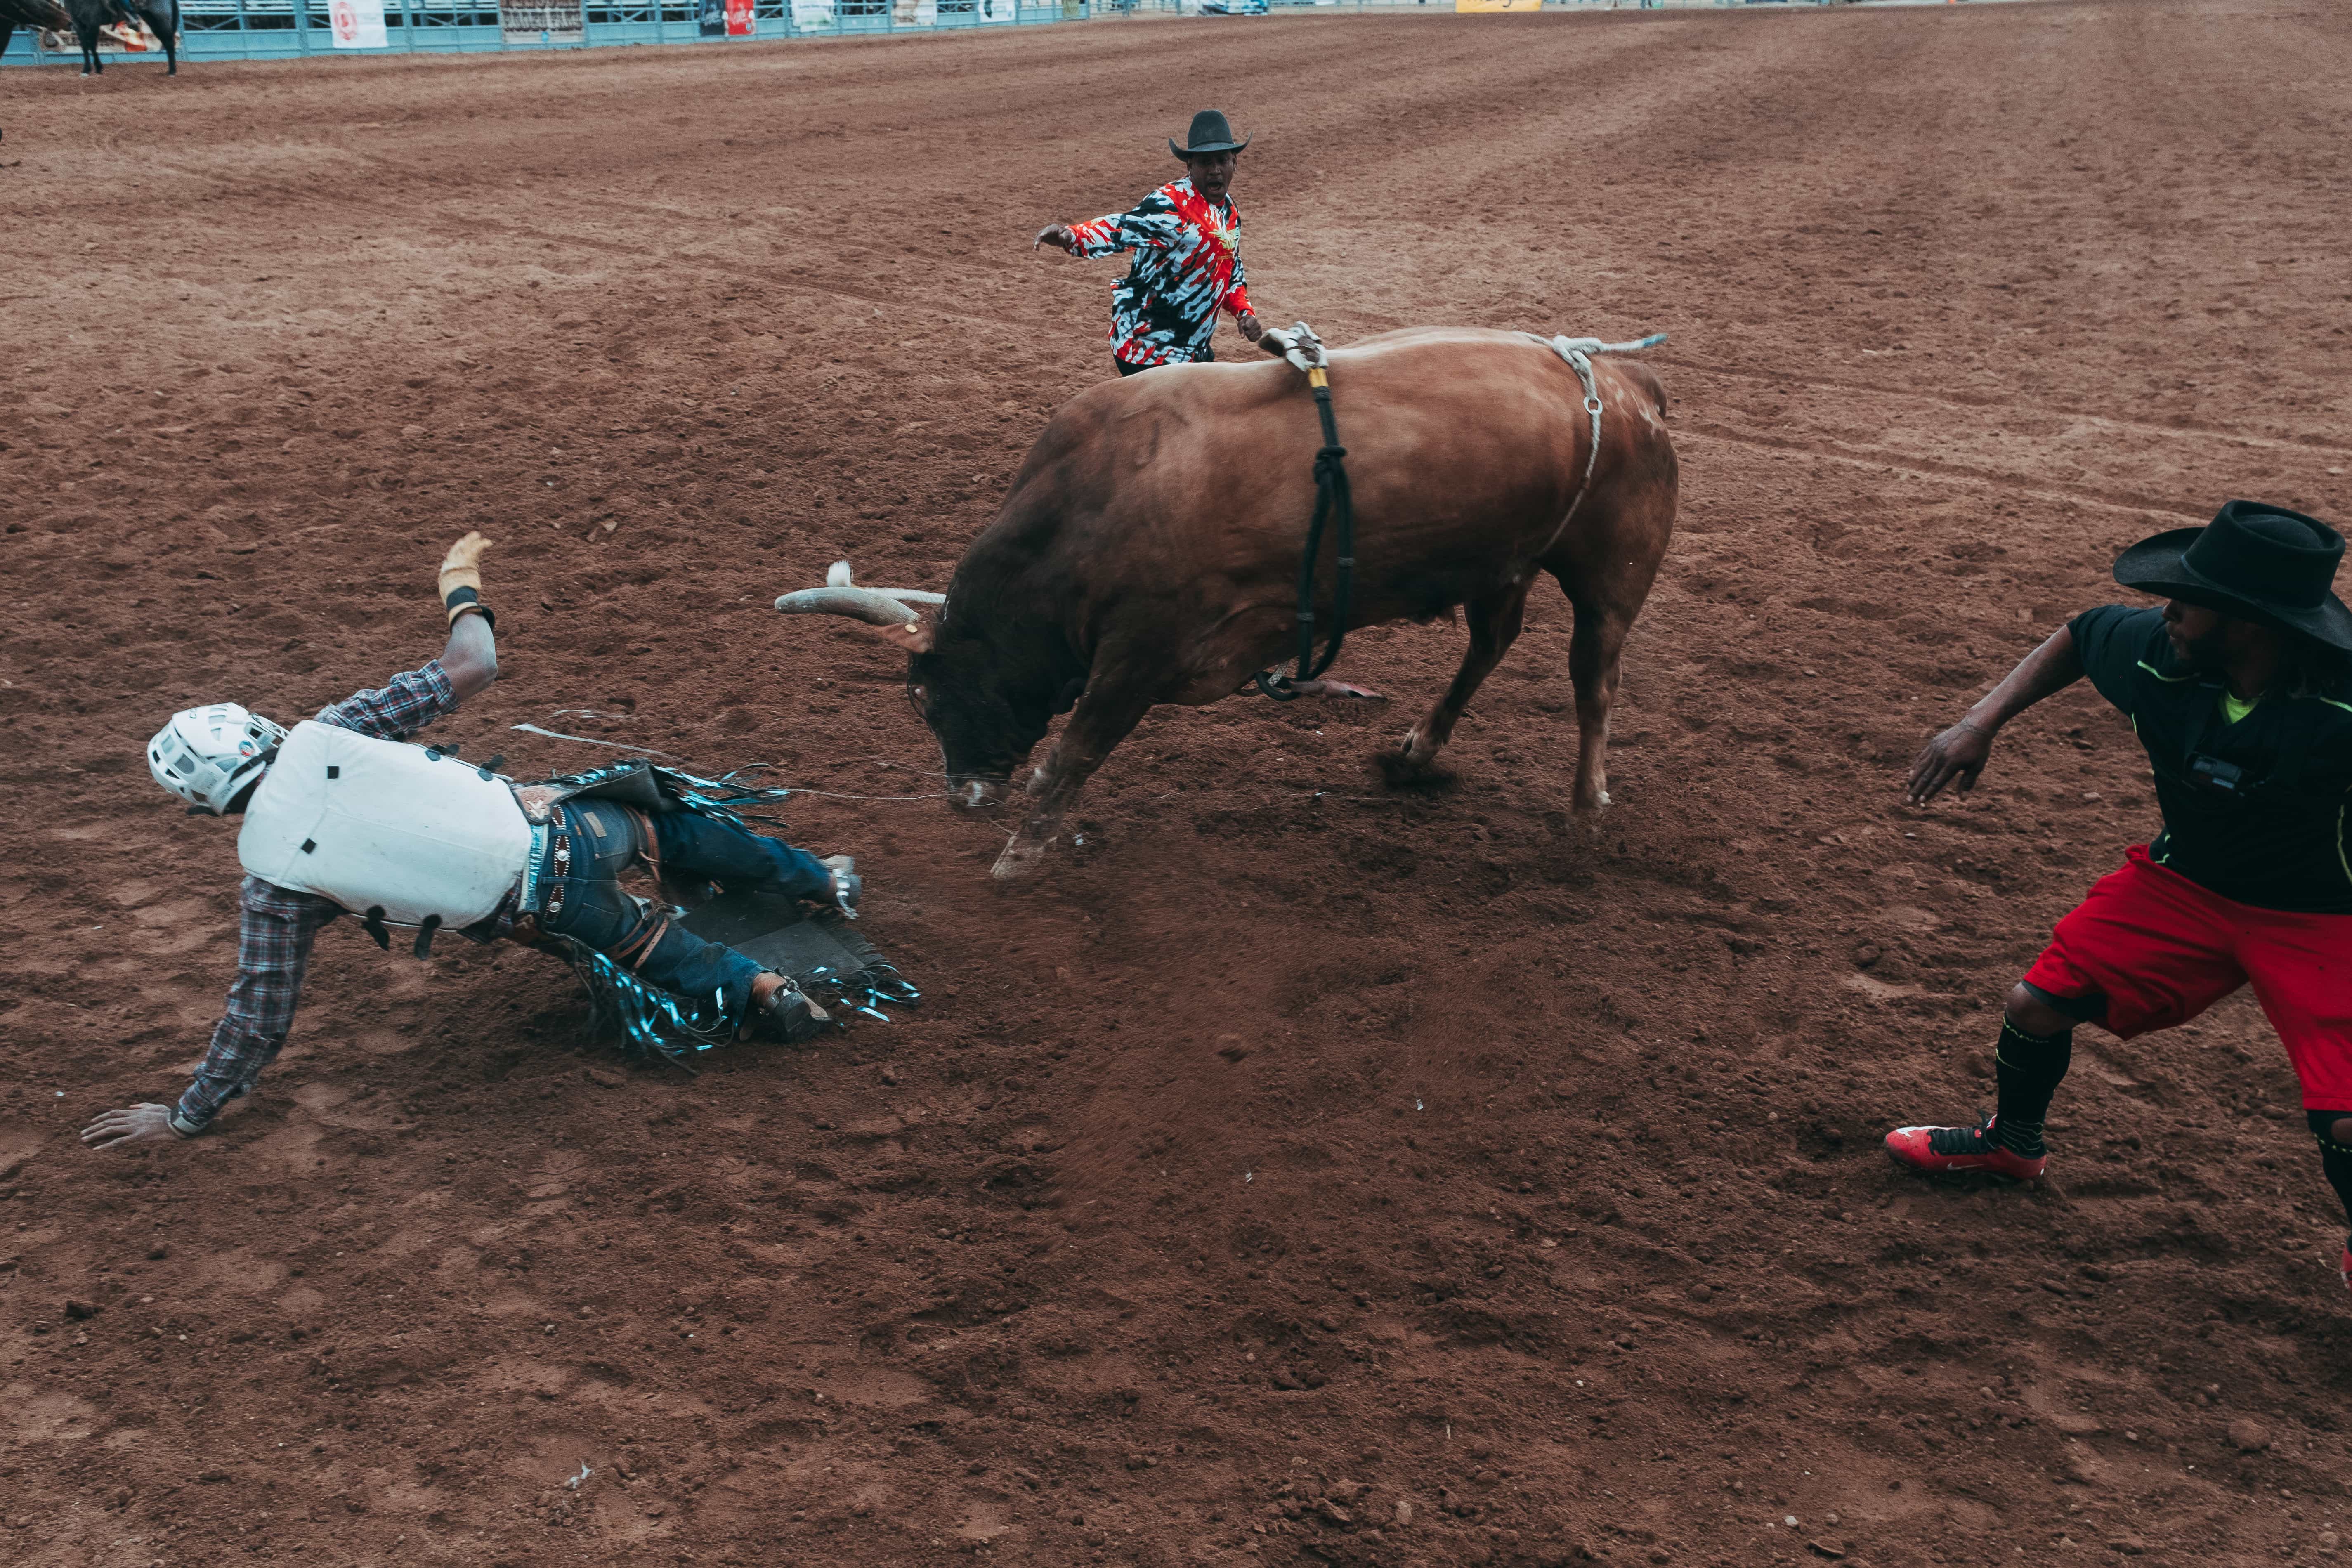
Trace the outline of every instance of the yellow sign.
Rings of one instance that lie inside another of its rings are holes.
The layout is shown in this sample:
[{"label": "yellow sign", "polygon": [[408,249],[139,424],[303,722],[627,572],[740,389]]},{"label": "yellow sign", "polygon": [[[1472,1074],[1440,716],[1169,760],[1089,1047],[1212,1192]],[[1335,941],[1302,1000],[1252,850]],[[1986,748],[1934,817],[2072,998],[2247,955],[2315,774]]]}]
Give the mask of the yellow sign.
[{"label": "yellow sign", "polygon": [[1541,10],[1542,0],[1455,0],[1455,10],[1459,13],[1529,12]]}]

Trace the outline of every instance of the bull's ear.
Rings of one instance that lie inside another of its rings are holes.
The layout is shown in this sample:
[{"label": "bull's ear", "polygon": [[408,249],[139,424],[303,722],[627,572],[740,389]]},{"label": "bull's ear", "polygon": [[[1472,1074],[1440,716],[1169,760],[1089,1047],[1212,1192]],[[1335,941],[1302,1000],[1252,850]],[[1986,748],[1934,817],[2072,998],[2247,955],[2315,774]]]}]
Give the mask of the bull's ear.
[{"label": "bull's ear", "polygon": [[934,645],[934,634],[928,622],[911,621],[904,624],[876,626],[877,635],[911,655],[929,652]]}]

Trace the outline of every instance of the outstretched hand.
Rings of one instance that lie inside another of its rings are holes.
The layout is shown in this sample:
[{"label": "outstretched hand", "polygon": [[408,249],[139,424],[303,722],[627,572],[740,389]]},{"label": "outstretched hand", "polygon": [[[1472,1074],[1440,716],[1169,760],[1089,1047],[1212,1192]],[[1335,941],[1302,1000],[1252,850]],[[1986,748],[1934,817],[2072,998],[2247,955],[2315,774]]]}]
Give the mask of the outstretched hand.
[{"label": "outstretched hand", "polygon": [[1906,795],[1908,804],[1922,806],[1949,785],[1962,795],[1972,789],[1990,753],[1993,733],[1964,719],[1929,740],[1916,760],[1908,780]]},{"label": "outstretched hand", "polygon": [[1039,231],[1033,242],[1033,251],[1045,245],[1050,245],[1066,251],[1071,250],[1076,243],[1076,237],[1068,226],[1057,223],[1047,226]]},{"label": "outstretched hand", "polygon": [[477,531],[469,531],[449,547],[438,572],[437,591],[446,606],[452,593],[460,588],[471,588],[478,597],[481,587],[480,562],[485,552],[491,547],[492,542]]},{"label": "outstretched hand", "polygon": [[105,1111],[79,1134],[85,1144],[100,1151],[124,1145],[179,1140],[170,1122],[171,1109],[165,1105],[143,1102],[130,1107]]}]

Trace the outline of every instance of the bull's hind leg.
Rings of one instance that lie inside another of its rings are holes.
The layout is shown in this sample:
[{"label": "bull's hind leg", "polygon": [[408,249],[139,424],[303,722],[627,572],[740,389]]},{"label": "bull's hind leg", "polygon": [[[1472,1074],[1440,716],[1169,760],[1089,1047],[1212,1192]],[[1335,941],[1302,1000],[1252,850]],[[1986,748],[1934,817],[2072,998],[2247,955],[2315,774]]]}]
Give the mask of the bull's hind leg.
[{"label": "bull's hind leg", "polygon": [[1606,759],[1611,713],[1621,674],[1622,653],[1634,616],[1606,604],[1581,598],[1570,592],[1575,617],[1569,664],[1575,693],[1580,744],[1573,804],[1578,813],[1591,815],[1612,804],[1607,790]]},{"label": "bull's hind leg", "polygon": [[1027,790],[1034,803],[1026,818],[994,864],[992,875],[1001,881],[1027,876],[1040,864],[1058,831],[1068,806],[1111,750],[1135,728],[1153,703],[1140,680],[1121,680],[1115,664],[1092,677],[1045,763],[1032,777]]},{"label": "bull's hind leg", "polygon": [[1640,504],[1606,510],[1559,556],[1545,561],[1574,608],[1570,665],[1579,721],[1580,747],[1573,801],[1575,810],[1590,819],[1610,804],[1606,766],[1611,713],[1619,683],[1623,646],[1647,596],[1671,531],[1673,490],[1654,491]]},{"label": "bull's hind leg", "polygon": [[1521,630],[1528,583],[1524,580],[1471,597],[1464,606],[1470,639],[1463,662],[1447,691],[1424,718],[1409,731],[1390,772],[1406,777],[1429,768],[1438,751],[1449,741],[1455,725],[1481,684],[1504,656]]}]

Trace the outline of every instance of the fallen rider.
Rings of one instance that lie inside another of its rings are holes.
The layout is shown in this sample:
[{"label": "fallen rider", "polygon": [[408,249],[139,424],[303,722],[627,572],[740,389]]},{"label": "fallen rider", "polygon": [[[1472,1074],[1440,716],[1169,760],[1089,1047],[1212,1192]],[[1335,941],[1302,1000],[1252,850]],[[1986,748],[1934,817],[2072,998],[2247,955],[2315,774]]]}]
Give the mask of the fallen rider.
[{"label": "fallen rider", "polygon": [[681,929],[663,906],[623,892],[618,875],[642,866],[669,883],[697,882],[815,901],[854,916],[861,888],[846,856],[824,860],[743,827],[725,811],[659,810],[551,784],[518,787],[493,772],[404,742],[497,679],[493,616],[480,598],[479,559],[490,542],[471,532],[449,550],[439,574],[449,634],[441,658],[330,707],[289,731],[228,702],[177,713],[149,744],[150,772],[194,815],[242,816],[238,972],[196,1078],[173,1107],[146,1102],[102,1113],[81,1135],[97,1149],[201,1134],[226,1102],[247,1092],[287,1041],[316,933],[348,912],[386,947],[389,925],[414,928],[420,958],[437,931],[600,954],[648,986],[723,1016],[740,1036],[758,1024],[791,1041],[809,1037],[830,1021],[793,979]]}]

